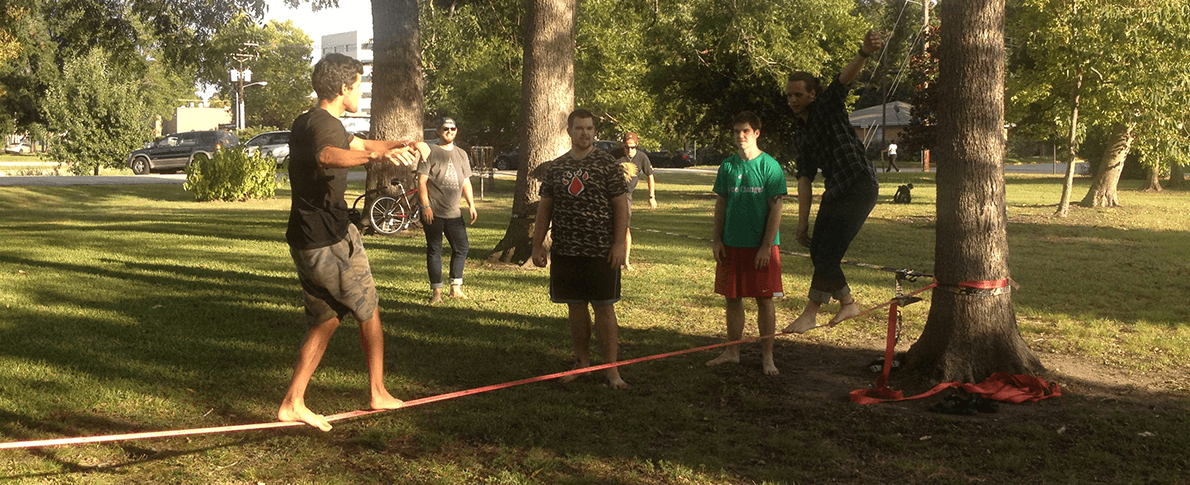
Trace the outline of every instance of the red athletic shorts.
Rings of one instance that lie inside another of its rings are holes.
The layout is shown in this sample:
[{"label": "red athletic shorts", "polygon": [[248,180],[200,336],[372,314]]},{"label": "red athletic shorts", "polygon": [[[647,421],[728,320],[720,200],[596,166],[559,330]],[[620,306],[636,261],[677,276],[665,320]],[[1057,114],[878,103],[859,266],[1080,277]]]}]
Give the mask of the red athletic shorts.
[{"label": "red athletic shorts", "polygon": [[768,266],[755,269],[755,258],[759,248],[741,248],[725,246],[726,258],[717,264],[714,291],[729,298],[766,298],[783,296],[779,247],[772,244]]}]

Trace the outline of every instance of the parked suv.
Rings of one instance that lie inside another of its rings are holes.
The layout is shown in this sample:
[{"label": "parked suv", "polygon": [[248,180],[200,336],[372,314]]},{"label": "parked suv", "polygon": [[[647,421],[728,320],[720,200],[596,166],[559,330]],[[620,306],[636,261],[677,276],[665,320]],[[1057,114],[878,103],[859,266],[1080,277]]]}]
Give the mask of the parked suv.
[{"label": "parked suv", "polygon": [[264,155],[274,157],[278,167],[283,166],[288,159],[290,147],[289,148],[290,135],[290,131],[275,131],[258,134],[243,144],[245,152],[250,154],[258,151]]},{"label": "parked suv", "polygon": [[135,174],[140,175],[152,172],[177,171],[184,169],[199,153],[210,157],[223,148],[239,145],[240,141],[234,134],[220,130],[198,131],[171,134],[146,144],[144,148],[134,151],[129,155],[128,164]]}]

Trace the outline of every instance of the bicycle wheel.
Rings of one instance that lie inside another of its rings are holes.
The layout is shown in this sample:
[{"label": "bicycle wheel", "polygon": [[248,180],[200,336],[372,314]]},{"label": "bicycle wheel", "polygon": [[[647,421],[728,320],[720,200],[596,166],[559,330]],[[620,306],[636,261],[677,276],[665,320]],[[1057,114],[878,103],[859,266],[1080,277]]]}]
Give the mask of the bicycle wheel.
[{"label": "bicycle wheel", "polygon": [[411,209],[409,200],[403,200],[398,203],[401,211],[399,231],[405,230],[411,227],[413,223],[419,221],[421,216],[421,209],[419,205]]},{"label": "bicycle wheel", "polygon": [[373,230],[380,234],[387,235],[395,234],[404,228],[406,219],[404,210],[399,202],[394,197],[384,196],[376,199],[372,204],[369,210],[369,217]]}]

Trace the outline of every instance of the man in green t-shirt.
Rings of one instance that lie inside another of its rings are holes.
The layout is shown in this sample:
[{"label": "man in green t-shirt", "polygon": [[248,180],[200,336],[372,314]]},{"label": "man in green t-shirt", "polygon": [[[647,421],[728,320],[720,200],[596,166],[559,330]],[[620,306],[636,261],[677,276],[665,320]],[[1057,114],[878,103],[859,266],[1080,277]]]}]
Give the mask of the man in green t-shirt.
[{"label": "man in green t-shirt", "polygon": [[[762,365],[766,375],[779,374],[773,360],[773,337],[775,333],[775,309],[773,298],[783,296],[779,250],[779,230],[782,211],[782,199],[787,193],[785,174],[779,163],[769,155],[759,150],[756,143],[760,134],[761,122],[758,116],[748,110],[733,117],[733,139],[739,148],[737,153],[722,162],[713,189],[717,196],[714,213],[713,251],[716,262],[715,292],[725,296],[728,339],[734,341],[742,338],[745,321],[743,298],[755,298],[758,309],[758,329],[761,337],[770,337],[762,341]],[[707,362],[708,366],[739,362],[740,346],[736,344],[726,348],[720,356]]]}]

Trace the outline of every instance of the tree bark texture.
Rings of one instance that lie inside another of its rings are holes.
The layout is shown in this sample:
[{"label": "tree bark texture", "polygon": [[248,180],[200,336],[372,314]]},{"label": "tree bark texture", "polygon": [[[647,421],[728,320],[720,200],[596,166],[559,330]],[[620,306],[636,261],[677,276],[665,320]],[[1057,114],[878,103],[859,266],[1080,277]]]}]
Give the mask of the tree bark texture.
[{"label": "tree bark texture", "polygon": [[1044,370],[1039,361],[1023,340],[1018,331],[1009,288],[966,295],[951,291],[964,282],[1009,279],[1005,186],[1003,174],[1004,124],[1003,86],[1005,73],[1004,23],[1005,0],[969,0],[948,3],[941,9],[942,32],[939,81],[940,97],[938,144],[935,153],[939,157],[935,273],[940,287],[932,292],[932,304],[922,336],[909,350],[906,365],[910,371],[938,380],[976,382],[998,371],[1032,374]]},{"label": "tree bark texture", "polygon": [[532,254],[532,237],[544,165],[569,149],[569,138],[566,130],[568,114],[574,109],[574,78],[576,1],[572,0],[528,0],[529,7],[526,28],[522,82],[521,132],[519,137],[521,161],[519,165],[510,224],[503,239],[496,246],[488,260],[526,264]]},{"label": "tree bark texture", "polygon": [[[379,140],[422,140],[423,102],[423,90],[424,84],[421,59],[419,7],[416,0],[377,0],[372,3],[374,39],[373,56],[371,118],[371,138]],[[366,165],[367,174],[366,187],[370,193],[366,200],[367,207],[380,195],[400,196],[393,181],[398,180],[407,191],[417,187],[414,168],[398,166],[387,162],[371,162]]]},{"label": "tree bark texture", "polygon": [[1160,166],[1151,166],[1146,170],[1147,178],[1147,184],[1143,191],[1146,192],[1162,192],[1163,190],[1160,181]]},{"label": "tree bark texture", "polygon": [[1113,126],[1112,133],[1108,145],[1091,186],[1080,205],[1091,207],[1119,207],[1118,192],[1118,184],[1125,161],[1135,138],[1135,123],[1125,123],[1121,122]]},{"label": "tree bark texture", "polygon": [[1179,164],[1177,160],[1171,161],[1170,175],[1170,179],[1167,185],[1168,188],[1175,189],[1184,189],[1188,187],[1188,184],[1185,177],[1185,169]]}]

